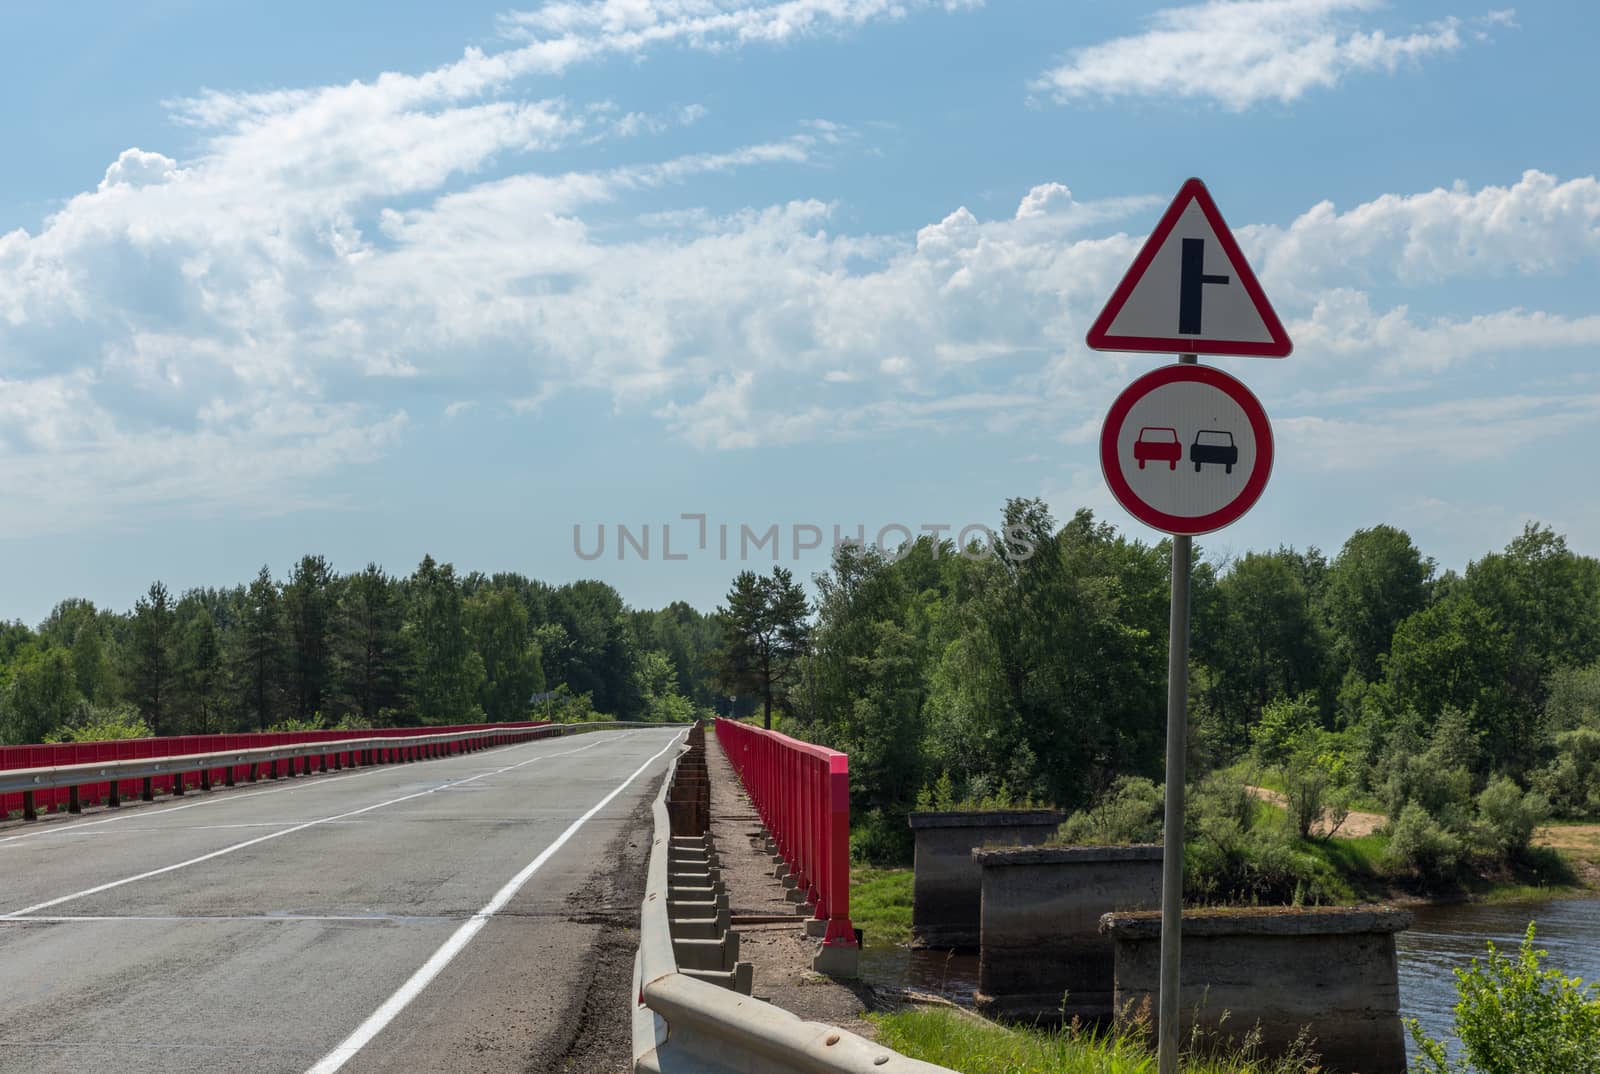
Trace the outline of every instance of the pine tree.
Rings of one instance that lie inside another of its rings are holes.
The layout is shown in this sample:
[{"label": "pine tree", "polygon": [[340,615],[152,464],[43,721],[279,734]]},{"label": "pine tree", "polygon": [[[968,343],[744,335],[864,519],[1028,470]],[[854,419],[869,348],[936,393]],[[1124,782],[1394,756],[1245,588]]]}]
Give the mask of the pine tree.
[{"label": "pine tree", "polygon": [[202,606],[191,621],[185,634],[180,676],[189,726],[196,734],[211,734],[223,730],[222,722],[223,666],[218,634],[212,615]]},{"label": "pine tree", "polygon": [[409,664],[402,632],[404,610],[396,582],[375,564],[369,564],[362,573],[348,577],[339,602],[335,654],[341,704],[357,715],[364,726],[381,727],[385,714],[404,706],[404,690]]},{"label": "pine tree", "polygon": [[237,656],[237,680],[241,688],[245,710],[254,716],[257,729],[263,732],[272,723],[281,665],[280,606],[278,591],[268,568],[264,565],[246,591]]},{"label": "pine tree", "polygon": [[770,730],[772,708],[787,705],[788,691],[797,676],[800,660],[807,650],[809,638],[809,605],[802,588],[785,568],[775,567],[771,576],[760,576],[750,571],[740,572],[729,592],[727,606],[716,611],[727,639],[720,661],[720,680],[731,693],[754,693],[762,700],[764,726]]},{"label": "pine tree", "polygon": [[172,733],[166,722],[173,702],[173,641],[172,634],[174,611],[169,592],[163,583],[158,581],[152,584],[146,595],[137,601],[133,618],[128,675],[129,698],[155,735]]},{"label": "pine tree", "polygon": [[461,586],[450,564],[439,565],[426,555],[408,583],[410,612],[408,627],[416,660],[412,698],[421,723],[453,723],[470,721],[478,712],[475,696],[483,674],[482,660],[471,649],[464,624]]},{"label": "pine tree", "polygon": [[289,688],[295,717],[301,720],[313,720],[324,707],[332,677],[331,645],[334,583],[331,568],[321,555],[306,555],[296,564],[282,593],[283,612],[289,640],[288,665]]}]

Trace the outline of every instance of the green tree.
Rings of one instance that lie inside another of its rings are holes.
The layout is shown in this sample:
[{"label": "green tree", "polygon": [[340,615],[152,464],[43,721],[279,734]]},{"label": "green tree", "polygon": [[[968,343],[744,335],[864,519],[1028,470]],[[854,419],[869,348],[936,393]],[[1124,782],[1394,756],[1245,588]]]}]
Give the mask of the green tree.
[{"label": "green tree", "polygon": [[282,592],[283,618],[288,630],[288,680],[290,699],[295,716],[302,720],[310,719],[326,707],[333,671],[332,648],[333,614],[336,598],[333,571],[321,555],[305,555],[295,566]]},{"label": "green tree", "polygon": [[677,672],[667,654],[657,649],[641,654],[638,673],[640,692],[644,699],[647,719],[659,722],[686,722],[694,718],[694,706],[679,692]]},{"label": "green tree", "polygon": [[1329,570],[1324,604],[1341,656],[1369,682],[1381,677],[1381,659],[1387,654],[1397,625],[1424,607],[1434,564],[1423,558],[1406,532],[1384,524],[1356,531],[1345,543]]},{"label": "green tree", "polygon": [[406,628],[416,658],[412,700],[421,723],[443,724],[475,721],[482,714],[475,699],[484,673],[482,661],[472,649],[464,622],[462,588],[451,564],[440,565],[426,554],[407,584],[410,613]]},{"label": "green tree", "polygon": [[1558,669],[1552,674],[1547,685],[1546,717],[1549,729],[1556,733],[1584,728],[1600,732],[1600,664],[1592,664],[1586,667],[1566,667]]},{"label": "green tree", "polygon": [[39,743],[57,729],[70,725],[79,713],[82,702],[75,685],[73,666],[67,651],[59,648],[45,649],[29,646],[18,653],[12,665],[10,679],[0,696],[0,739],[12,743]]},{"label": "green tree", "polygon": [[208,610],[201,606],[185,623],[179,644],[178,683],[181,706],[185,713],[187,727],[195,733],[206,734],[216,733],[225,729],[223,716],[226,680],[221,645],[215,622]]},{"label": "green tree", "polygon": [[625,604],[613,586],[594,580],[582,580],[556,589],[548,595],[547,618],[539,624],[554,623],[561,631],[539,631],[542,665],[547,682],[565,685],[573,695],[590,694],[595,709],[621,719],[636,718],[644,705],[638,691],[637,654]]},{"label": "green tree", "polygon": [[243,603],[236,659],[236,678],[242,690],[245,710],[250,713],[258,731],[264,731],[274,722],[282,665],[281,607],[277,587],[268,568],[264,565],[247,589]]},{"label": "green tree", "polygon": [[102,630],[97,620],[88,620],[77,629],[71,643],[71,658],[79,690],[89,703],[109,702],[116,694],[116,676],[102,640]]},{"label": "green tree", "polygon": [[1394,716],[1410,711],[1422,719],[1424,733],[1430,733],[1441,714],[1451,710],[1463,712],[1476,735],[1489,737],[1490,757],[1508,759],[1506,742],[1531,742],[1537,733],[1537,712],[1517,701],[1510,688],[1510,667],[1514,659],[1514,642],[1495,614],[1473,598],[1464,587],[1458,587],[1447,597],[1404,620],[1396,631],[1386,665],[1388,708]]},{"label": "green tree", "polygon": [[511,590],[490,587],[481,590],[466,601],[464,611],[469,637],[484,669],[484,676],[479,692],[479,701],[489,721],[496,722],[522,720],[528,717],[530,696],[546,689],[538,647],[532,637],[526,608]]},{"label": "green tree", "polygon": [[411,655],[403,637],[404,607],[396,582],[377,565],[369,563],[363,571],[346,579],[339,598],[335,650],[342,705],[354,713],[362,727],[382,727],[383,714],[403,708]]},{"label": "green tree", "polygon": [[1234,563],[1204,598],[1195,601],[1194,653],[1210,670],[1204,703],[1217,727],[1215,738],[1228,752],[1243,751],[1251,727],[1275,698],[1324,690],[1328,665],[1325,634],[1320,625],[1297,564],[1284,554],[1249,553]]},{"label": "green tree", "polygon": [[126,676],[130,700],[156,735],[170,734],[172,730],[168,721],[174,702],[174,607],[165,584],[156,581],[136,603],[132,625],[132,634]]},{"label": "green tree", "polygon": [[788,693],[797,676],[800,658],[806,653],[810,630],[807,620],[810,608],[803,590],[787,569],[776,566],[770,576],[760,576],[751,571],[739,572],[727,596],[727,605],[716,610],[727,643],[721,658],[721,680],[730,692],[756,695],[762,702],[764,727],[771,729],[772,708],[788,705]]}]

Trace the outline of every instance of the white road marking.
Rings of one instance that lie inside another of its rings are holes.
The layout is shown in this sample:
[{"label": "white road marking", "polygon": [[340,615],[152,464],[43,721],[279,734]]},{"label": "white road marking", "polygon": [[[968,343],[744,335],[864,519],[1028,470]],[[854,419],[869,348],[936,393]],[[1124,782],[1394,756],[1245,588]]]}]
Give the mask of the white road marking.
[{"label": "white road marking", "polygon": [[359,922],[382,923],[391,922],[440,924],[467,919],[471,915],[462,911],[439,914],[364,914],[340,915],[289,914],[269,915],[100,915],[0,917],[0,927],[20,925],[123,922],[140,923],[213,922],[236,923]]},{"label": "white road marking", "polygon": [[216,850],[187,860],[102,884],[1,915],[0,920],[21,917],[68,902],[215,859],[235,852],[323,824],[331,823],[432,794],[449,787],[472,782],[546,760],[582,752],[608,742],[627,737],[634,732],[623,732],[618,739],[604,738],[590,745],[559,753],[541,755],[507,766],[346,812],[305,822]]},{"label": "white road marking", "polygon": [[639,776],[682,740],[683,735],[675,735],[670,743],[645,762],[614,789],[577,819],[531,862],[508,881],[485,906],[459,927],[433,955],[348,1037],[308,1070],[305,1074],[334,1074],[353,1058],[401,1013],[471,941],[493,916],[507,904],[539,869],[578,832],[585,823],[613,800]]},{"label": "white road marking", "polygon": [[239,794],[223,795],[181,805],[151,810],[140,809],[101,819],[50,827],[0,838],[0,847],[26,839],[74,834],[83,830],[131,819],[147,819],[166,814],[227,802],[234,802],[256,797],[318,788],[347,780],[379,774],[394,769],[394,765],[369,766],[367,770],[337,775],[307,783],[299,783]]}]

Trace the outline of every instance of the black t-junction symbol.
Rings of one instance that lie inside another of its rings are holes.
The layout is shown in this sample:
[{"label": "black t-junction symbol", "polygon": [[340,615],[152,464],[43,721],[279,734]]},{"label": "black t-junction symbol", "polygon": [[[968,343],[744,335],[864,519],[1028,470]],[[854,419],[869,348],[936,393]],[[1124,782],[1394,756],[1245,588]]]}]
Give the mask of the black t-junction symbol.
[{"label": "black t-junction symbol", "polygon": [[1204,284],[1228,284],[1230,279],[1228,275],[1204,274],[1205,239],[1183,238],[1182,242],[1178,329],[1179,334],[1200,334],[1202,330],[1202,289]]}]

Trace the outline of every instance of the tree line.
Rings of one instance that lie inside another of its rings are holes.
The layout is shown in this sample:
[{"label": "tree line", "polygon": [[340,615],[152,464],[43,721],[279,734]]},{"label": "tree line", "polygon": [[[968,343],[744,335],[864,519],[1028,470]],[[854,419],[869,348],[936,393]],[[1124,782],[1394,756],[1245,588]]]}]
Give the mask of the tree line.
[{"label": "tree line", "polygon": [[[1256,552],[1218,561],[1193,551],[1189,765],[1196,777],[1247,761],[1317,788],[1316,801],[1339,794],[1384,803],[1397,817],[1412,805],[1410,839],[1464,837],[1474,819],[1473,802],[1493,786],[1491,809],[1578,816],[1600,815],[1600,561],[1575,553],[1551,529],[1531,523],[1514,541],[1457,571],[1439,569],[1402,530],[1382,525],[1356,531],[1331,558],[1315,547]],[[892,554],[843,545],[817,584],[813,615],[795,617],[788,575],[740,576],[721,612],[729,638],[721,673],[753,697],[769,691],[783,730],[850,752],[858,851],[871,858],[905,854],[905,815],[936,786],[946,801],[1045,801],[1073,810],[1104,802],[1129,778],[1160,779],[1162,772],[1171,541],[1138,542],[1081,510],[1061,526],[1037,500],[1012,500],[1002,519],[1036,547],[1027,559],[969,555],[925,537]]]},{"label": "tree line", "polygon": [[127,613],[104,609],[83,598],[63,600],[35,630],[19,622],[0,623],[0,743],[338,726],[371,727],[525,720],[551,713],[574,719],[600,714],[622,719],[690,719],[714,700],[706,654],[721,645],[718,623],[681,601],[659,610],[631,610],[611,586],[593,579],[555,586],[512,573],[460,573],[426,556],[409,576],[395,577],[375,564],[342,576],[321,555],[305,555],[281,581],[265,565],[250,582],[227,588],[194,588],[176,596],[157,580]]}]

